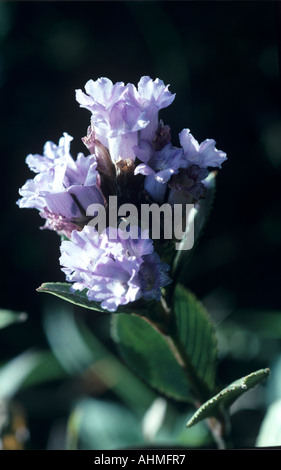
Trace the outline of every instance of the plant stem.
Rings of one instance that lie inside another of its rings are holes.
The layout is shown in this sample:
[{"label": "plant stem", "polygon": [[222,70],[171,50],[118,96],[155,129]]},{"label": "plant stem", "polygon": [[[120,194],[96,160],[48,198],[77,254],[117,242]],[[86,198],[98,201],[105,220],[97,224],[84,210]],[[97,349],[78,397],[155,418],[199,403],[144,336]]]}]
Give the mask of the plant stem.
[{"label": "plant stem", "polygon": [[223,436],[224,436],[225,428],[224,423],[213,417],[214,418],[210,418],[206,419],[207,424],[210,431],[211,432],[218,449],[220,450],[224,450],[227,448],[226,443]]}]

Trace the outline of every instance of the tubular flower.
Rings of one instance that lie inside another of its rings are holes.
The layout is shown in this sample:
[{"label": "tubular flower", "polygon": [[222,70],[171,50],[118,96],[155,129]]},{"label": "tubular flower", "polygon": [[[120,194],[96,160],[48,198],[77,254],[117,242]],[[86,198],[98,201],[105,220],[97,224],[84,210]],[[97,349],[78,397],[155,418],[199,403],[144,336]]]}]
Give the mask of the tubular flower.
[{"label": "tubular flower", "polygon": [[[222,163],[226,160],[226,154],[215,147],[216,143],[213,139],[207,139],[200,144],[193,136],[188,129],[183,129],[179,135],[181,147],[179,148],[175,147],[169,142],[162,147],[155,145],[156,141],[151,144],[145,140],[141,140],[135,148],[135,153],[139,160],[143,162],[136,166],[135,170],[135,174],[142,174],[146,176],[144,186],[147,191],[156,202],[163,202],[169,185],[172,194],[167,198],[170,203],[174,199],[182,203],[203,198],[205,193],[203,181],[208,177],[209,173],[208,168],[221,168]],[[174,193],[179,191],[182,192],[175,195]]]},{"label": "tubular flower", "polygon": [[114,84],[107,78],[101,78],[95,81],[90,80],[86,83],[85,88],[86,94],[79,90],[76,91],[76,98],[81,107],[88,109],[92,114],[91,121],[97,140],[101,142],[109,151],[113,162],[117,162],[120,157],[123,161],[129,158],[135,160],[134,150],[134,146],[138,144],[139,138],[147,138],[150,142],[154,138],[158,125],[158,111],[172,103],[175,96],[170,93],[162,81],[158,79],[154,81],[149,77],[142,77],[138,84],[138,88],[131,84],[126,85],[122,82],[118,82]]},{"label": "tubular flower", "polygon": [[81,153],[79,153],[75,162],[70,153],[70,144],[72,137],[65,133],[57,145],[49,141],[45,144],[43,155],[30,155],[26,158],[26,162],[31,170],[38,174],[32,179],[28,180],[18,193],[23,197],[18,202],[19,208],[34,208],[39,210],[41,216],[46,219],[46,223],[45,228],[53,229],[68,236],[73,228],[79,229],[86,221],[86,211],[88,206],[93,202],[104,203],[103,195],[99,187],[99,175],[96,169],[97,165],[96,159],[94,155],[90,155],[86,157]]},{"label": "tubular flower", "polygon": [[184,164],[183,159],[183,150],[179,148],[173,147],[171,143],[166,144],[162,149],[155,151],[148,141],[142,140],[139,145],[135,150],[138,158],[146,163],[139,164],[135,170],[135,174],[141,174],[146,176],[144,184],[144,188],[153,198],[157,202],[162,202],[167,188],[167,183],[174,174],[178,173],[178,169]]},{"label": "tubular flower", "polygon": [[189,129],[183,129],[179,135],[180,142],[184,152],[184,156],[186,161],[186,167],[194,164],[202,168],[206,168],[210,167],[215,168],[221,168],[222,163],[226,160],[226,156],[225,152],[216,149],[216,144],[215,140],[211,139],[207,139],[200,144],[198,142],[192,135]]},{"label": "tubular flower", "polygon": [[81,232],[73,231],[70,241],[63,241],[61,245],[61,252],[60,263],[68,281],[73,283],[72,289],[79,290],[87,289],[88,299],[100,302],[102,307],[110,311],[115,311],[119,305],[124,305],[143,297],[147,299],[159,298],[161,294],[160,288],[172,282],[167,273],[169,267],[163,263],[153,249],[152,241],[147,239],[125,239],[121,237],[122,231],[117,230],[118,234],[111,239],[106,231],[100,236],[95,228],[90,226],[85,226]]}]

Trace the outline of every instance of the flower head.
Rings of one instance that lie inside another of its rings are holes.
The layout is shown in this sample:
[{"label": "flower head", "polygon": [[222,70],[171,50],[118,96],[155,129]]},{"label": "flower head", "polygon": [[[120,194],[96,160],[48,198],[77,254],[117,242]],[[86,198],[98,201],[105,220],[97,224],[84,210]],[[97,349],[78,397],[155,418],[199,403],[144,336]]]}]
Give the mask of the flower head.
[{"label": "flower head", "polygon": [[96,168],[97,162],[94,155],[90,155],[86,157],[81,153],[79,153],[75,162],[70,153],[70,143],[72,139],[66,132],[57,145],[49,141],[45,144],[43,155],[30,155],[26,158],[26,162],[31,170],[36,173],[35,177],[27,181],[18,193],[23,197],[18,202],[19,208],[34,208],[39,210],[41,216],[47,220],[45,228],[49,228],[54,229],[60,232],[69,232],[70,229],[75,227],[78,229],[81,223],[85,223],[85,217],[87,208],[92,202],[104,203],[103,196],[99,186],[99,175]]},{"label": "flower head", "polygon": [[[70,144],[72,137],[65,132],[57,144],[49,141],[44,146],[43,155],[30,155],[25,159],[29,167],[36,174],[33,179],[29,179],[19,191],[21,198],[17,204],[22,208],[35,208],[46,221],[44,227],[66,236],[68,240],[62,242],[60,264],[73,291],[86,289],[88,300],[100,303],[102,308],[115,312],[118,307],[140,299],[147,301],[160,299],[163,287],[171,282],[169,275],[170,266],[163,261],[165,257],[170,259],[170,250],[181,230],[172,236],[163,221],[166,212],[170,216],[169,224],[189,230],[188,219],[183,214],[188,215],[187,204],[196,204],[200,211],[200,201],[207,194],[208,178],[213,168],[220,168],[227,155],[216,148],[214,139],[207,139],[199,144],[186,127],[179,134],[179,147],[173,144],[170,126],[159,120],[159,111],[172,103],[175,97],[162,80],[143,76],[137,84],[118,82],[114,84],[110,79],[104,77],[87,81],[84,92],[76,89],[76,101],[91,113],[87,135],[81,139],[90,154],[86,156],[80,152],[75,161],[70,153]],[[142,205],[150,206],[165,203],[165,210],[152,218],[159,221],[158,242],[155,246],[148,233],[141,232],[143,212]],[[113,219],[110,204],[113,199],[116,212]],[[103,229],[96,231],[94,224],[101,223]],[[97,217],[89,224],[89,213]],[[132,217],[128,216],[132,206],[138,212],[132,211]],[[136,229],[131,232],[132,219]],[[182,212],[176,210],[181,204]],[[130,226],[130,231],[121,229]],[[176,220],[178,213],[181,220]]]},{"label": "flower head", "polygon": [[172,281],[167,274],[169,267],[161,262],[159,257],[154,251],[152,241],[146,238],[131,239],[125,237],[120,228],[113,232],[113,238],[107,231],[100,235],[92,226],[85,226],[83,230],[79,232],[73,230],[70,241],[63,241],[61,245],[61,252],[60,263],[68,281],[73,283],[72,288],[76,290],[87,289],[87,299],[101,302],[101,307],[114,312],[117,307],[139,299],[159,299],[161,292],[161,288]]},{"label": "flower head", "polygon": [[158,79],[154,81],[149,77],[142,77],[138,84],[137,88],[132,84],[125,85],[122,81],[114,84],[108,78],[100,78],[95,81],[90,79],[85,86],[86,94],[80,90],[76,90],[76,98],[81,107],[88,109],[92,113],[91,121],[97,138],[109,151],[113,162],[117,162],[119,158],[125,160],[129,158],[135,160],[134,146],[138,144],[139,137],[148,139],[150,142],[154,138],[158,125],[158,111],[167,106],[173,101],[175,95],[172,95],[162,81]]}]

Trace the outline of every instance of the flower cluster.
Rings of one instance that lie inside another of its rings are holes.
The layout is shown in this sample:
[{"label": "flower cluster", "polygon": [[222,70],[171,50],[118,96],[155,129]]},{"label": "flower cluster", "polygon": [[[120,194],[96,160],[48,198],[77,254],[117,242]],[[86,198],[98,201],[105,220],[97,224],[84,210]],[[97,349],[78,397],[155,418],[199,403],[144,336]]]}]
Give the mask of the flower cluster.
[{"label": "flower cluster", "polygon": [[227,155],[216,148],[215,140],[207,139],[199,145],[188,129],[183,129],[179,136],[180,147],[173,146],[170,127],[159,120],[159,111],[172,103],[175,97],[161,80],[143,76],[136,87],[130,83],[126,85],[122,82],[114,83],[106,77],[88,81],[85,86],[85,92],[76,89],[76,98],[80,106],[90,111],[91,118],[87,134],[82,140],[89,153],[86,157],[80,152],[75,161],[69,152],[72,138],[65,132],[57,144],[48,141],[44,147],[43,155],[29,155],[25,161],[36,176],[28,181],[19,191],[21,198],[17,204],[22,208],[35,208],[46,221],[44,227],[53,230],[68,239],[62,241],[60,263],[68,281],[74,290],[86,289],[89,300],[101,302],[101,307],[114,312],[120,306],[139,299],[149,300],[161,298],[161,288],[172,282],[168,274],[169,267],[161,258],[161,253],[157,253],[152,240],[141,235],[136,239],[122,236],[122,230],[116,228],[115,237],[109,236],[108,230],[101,234],[90,224],[87,208],[94,203],[101,204],[107,209],[109,197],[116,196],[119,205],[129,202],[139,206],[145,202],[177,204],[195,203],[205,196],[207,178],[211,169],[220,168]]},{"label": "flower cluster", "polygon": [[67,280],[73,284],[73,289],[78,290],[88,289],[88,296],[89,300],[101,302],[101,307],[114,312],[119,305],[123,305],[136,300],[142,297],[146,300],[155,299],[159,300],[161,295],[160,288],[171,282],[167,273],[169,266],[161,261],[154,249],[151,239],[142,238],[136,239],[125,239],[120,235],[121,230],[117,229],[114,241],[106,232],[99,235],[95,228],[90,226],[86,226],[81,232],[73,231],[71,241],[62,241],[60,262],[66,275]]},{"label": "flower cluster", "polygon": [[26,162],[31,170],[37,174],[32,180],[28,180],[19,192],[22,197],[18,202],[20,208],[34,208],[39,210],[42,217],[46,219],[45,228],[53,229],[62,234],[70,236],[73,229],[82,229],[86,222],[86,211],[88,206],[93,202],[104,203],[104,198],[100,189],[99,176],[97,169],[97,163],[95,155],[90,155],[86,157],[80,152],[75,162],[70,153],[70,143],[72,139],[66,132],[57,145],[49,141],[45,144],[43,155],[30,155],[26,158]]}]

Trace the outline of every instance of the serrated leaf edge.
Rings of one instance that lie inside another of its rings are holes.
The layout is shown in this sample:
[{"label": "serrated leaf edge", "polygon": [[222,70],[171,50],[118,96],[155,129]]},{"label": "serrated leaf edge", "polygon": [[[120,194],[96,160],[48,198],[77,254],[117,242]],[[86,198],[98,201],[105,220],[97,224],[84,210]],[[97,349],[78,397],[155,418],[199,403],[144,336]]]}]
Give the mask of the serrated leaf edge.
[{"label": "serrated leaf edge", "polygon": [[[248,391],[248,386],[246,382],[254,376],[262,374],[261,381],[266,379],[270,372],[269,368],[261,369],[246,376],[232,383],[202,405],[193,415],[191,419],[187,422],[186,427],[190,427],[200,421],[200,417],[208,407],[210,411],[215,407],[219,405],[224,396],[233,391],[241,389],[244,391]],[[232,400],[228,406],[232,405]],[[251,388],[258,384],[254,384]],[[201,418],[204,419],[205,417]]]},{"label": "serrated leaf edge", "polygon": [[[163,342],[165,342],[170,351],[176,360],[178,364],[184,371],[185,365],[181,357],[173,340],[170,336],[166,335],[152,322],[147,318],[142,316],[135,313],[133,313],[129,316],[140,318],[151,326],[162,338]],[[156,390],[164,395],[177,401],[183,401],[183,397],[179,398],[179,396],[174,393],[168,392],[163,387],[150,385],[153,390]],[[116,343],[120,342],[117,331],[115,321],[115,316],[112,316],[112,336]],[[131,365],[129,366],[146,384],[145,378],[138,372],[136,368]],[[191,395],[186,397],[186,402],[191,404],[194,402]],[[120,354],[125,363],[127,363],[126,359],[122,351],[120,351]]]},{"label": "serrated leaf edge", "polygon": [[[208,325],[210,332],[211,338],[214,348],[213,355],[214,353],[214,361],[217,363],[218,353],[218,342],[214,326],[212,319],[204,305],[196,296],[195,294],[185,287],[182,283],[178,283],[175,288],[174,294],[175,296],[177,289],[180,294],[187,294],[194,304]],[[198,378],[210,392],[210,384],[205,381],[203,377],[198,376]],[[214,381],[215,379],[217,365],[216,363],[214,366]],[[179,328],[178,321],[176,318],[177,329]],[[194,368],[192,364],[190,364],[190,367]],[[175,303],[175,298],[173,302]]]}]

